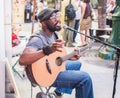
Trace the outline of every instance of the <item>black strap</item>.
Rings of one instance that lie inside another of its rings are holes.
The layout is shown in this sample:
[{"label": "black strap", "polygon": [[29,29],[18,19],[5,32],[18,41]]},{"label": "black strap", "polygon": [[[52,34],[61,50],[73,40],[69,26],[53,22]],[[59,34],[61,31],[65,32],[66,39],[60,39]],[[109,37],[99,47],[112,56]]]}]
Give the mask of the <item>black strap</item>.
[{"label": "black strap", "polygon": [[56,32],[54,32],[55,38],[58,39],[59,39],[58,34],[57,36]]}]

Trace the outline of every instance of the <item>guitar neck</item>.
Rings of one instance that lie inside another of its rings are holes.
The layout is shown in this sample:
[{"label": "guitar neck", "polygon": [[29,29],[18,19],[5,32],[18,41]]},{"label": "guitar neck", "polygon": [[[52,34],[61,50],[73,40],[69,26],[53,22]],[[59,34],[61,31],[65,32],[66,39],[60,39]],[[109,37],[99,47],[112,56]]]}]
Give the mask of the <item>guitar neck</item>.
[{"label": "guitar neck", "polygon": [[[65,61],[69,59],[75,55],[75,51],[71,52],[71,53],[66,55],[62,57],[62,60]],[[79,49],[76,49],[76,51],[78,51],[80,55],[83,55],[85,51],[86,50],[91,46],[88,45]]]},{"label": "guitar neck", "polygon": [[75,51],[73,51],[73,52],[62,57],[62,60],[63,62],[69,59],[75,55]]}]

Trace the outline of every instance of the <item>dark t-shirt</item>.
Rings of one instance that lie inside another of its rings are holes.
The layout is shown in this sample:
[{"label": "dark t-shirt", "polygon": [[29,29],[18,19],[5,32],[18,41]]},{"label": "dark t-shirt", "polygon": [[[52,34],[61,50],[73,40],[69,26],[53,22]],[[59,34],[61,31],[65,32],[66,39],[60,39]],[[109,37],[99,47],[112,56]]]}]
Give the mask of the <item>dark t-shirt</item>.
[{"label": "dark t-shirt", "polygon": [[87,17],[91,16],[92,8],[91,10],[91,5],[88,3],[86,3],[86,7],[84,17],[82,18],[86,19]]}]

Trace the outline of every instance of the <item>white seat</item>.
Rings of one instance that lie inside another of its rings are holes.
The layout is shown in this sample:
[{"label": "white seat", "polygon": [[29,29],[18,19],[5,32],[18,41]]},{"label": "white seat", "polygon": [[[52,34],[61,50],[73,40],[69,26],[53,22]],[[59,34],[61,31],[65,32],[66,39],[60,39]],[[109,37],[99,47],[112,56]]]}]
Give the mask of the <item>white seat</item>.
[{"label": "white seat", "polygon": [[109,39],[110,35],[105,34],[98,37],[105,39],[103,40],[106,41]]},{"label": "white seat", "polygon": [[[103,38],[103,41],[106,42],[107,42],[110,36],[110,35],[105,34],[98,37]],[[105,46],[103,43],[98,50],[99,50]]]}]

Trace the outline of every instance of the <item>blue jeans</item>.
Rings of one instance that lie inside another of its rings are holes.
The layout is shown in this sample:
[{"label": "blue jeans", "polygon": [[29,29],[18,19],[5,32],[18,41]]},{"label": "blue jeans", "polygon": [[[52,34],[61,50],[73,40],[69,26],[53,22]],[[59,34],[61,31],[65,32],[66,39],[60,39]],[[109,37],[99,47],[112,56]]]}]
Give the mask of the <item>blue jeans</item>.
[{"label": "blue jeans", "polygon": [[[81,20],[75,20],[75,22],[74,29],[77,30],[78,30],[79,26],[79,21]],[[76,39],[77,32],[74,31],[73,36],[73,42],[75,42],[75,37]]]},{"label": "blue jeans", "polygon": [[[81,66],[81,63],[79,61],[75,61],[67,60],[66,63],[66,70],[80,70]],[[56,88],[55,92],[56,91],[60,93],[66,93],[71,94],[72,93],[72,89],[68,88]],[[73,67],[73,65],[74,65],[74,66]]]},{"label": "blue jeans", "polygon": [[94,98],[93,96],[93,92],[92,81],[90,77],[87,73],[77,70],[78,69],[80,69],[81,65],[82,64],[78,61],[67,61],[66,64],[66,68],[67,70],[63,72],[59,73],[59,74],[56,80],[53,84],[52,86],[55,87],[57,87],[56,91],[57,89],[60,92],[69,93],[69,94],[73,91],[71,90],[75,88],[76,92],[75,95],[76,93],[75,97],[76,96],[75,98]]}]

